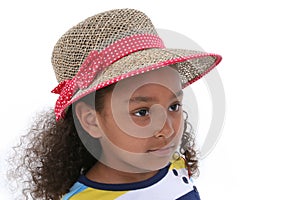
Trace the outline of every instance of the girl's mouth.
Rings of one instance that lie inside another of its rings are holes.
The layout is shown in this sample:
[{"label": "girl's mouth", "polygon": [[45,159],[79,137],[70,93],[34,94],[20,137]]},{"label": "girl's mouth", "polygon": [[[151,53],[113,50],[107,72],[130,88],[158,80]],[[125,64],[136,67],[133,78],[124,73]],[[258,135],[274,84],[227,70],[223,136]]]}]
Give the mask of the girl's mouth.
[{"label": "girl's mouth", "polygon": [[166,147],[165,147],[152,150],[149,150],[148,153],[150,153],[160,157],[170,156],[174,151],[175,147],[175,145],[171,145]]}]

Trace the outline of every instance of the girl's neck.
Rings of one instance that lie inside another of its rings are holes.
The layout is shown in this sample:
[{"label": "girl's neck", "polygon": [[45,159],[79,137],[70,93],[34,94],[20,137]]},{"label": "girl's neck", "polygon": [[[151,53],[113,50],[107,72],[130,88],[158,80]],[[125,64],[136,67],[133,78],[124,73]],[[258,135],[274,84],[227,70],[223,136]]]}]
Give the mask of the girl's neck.
[{"label": "girl's neck", "polygon": [[154,176],[158,171],[159,170],[143,173],[131,173],[119,171],[115,169],[109,167],[105,165],[100,162],[98,162],[87,172],[86,177],[91,180],[96,182],[108,184],[120,184],[137,182],[146,180]]}]

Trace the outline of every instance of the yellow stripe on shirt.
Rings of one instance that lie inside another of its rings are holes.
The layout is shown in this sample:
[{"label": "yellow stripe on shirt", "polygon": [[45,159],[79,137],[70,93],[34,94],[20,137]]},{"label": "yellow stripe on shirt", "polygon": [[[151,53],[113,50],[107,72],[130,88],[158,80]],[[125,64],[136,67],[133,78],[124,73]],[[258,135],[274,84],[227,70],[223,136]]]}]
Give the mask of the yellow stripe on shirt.
[{"label": "yellow stripe on shirt", "polygon": [[115,199],[120,196],[123,195],[129,191],[117,191],[111,192],[113,191],[99,190],[91,188],[88,188],[83,191],[79,193],[78,193],[70,198],[70,200],[80,200],[84,199],[89,200],[100,199],[101,197],[101,200],[110,200]]}]

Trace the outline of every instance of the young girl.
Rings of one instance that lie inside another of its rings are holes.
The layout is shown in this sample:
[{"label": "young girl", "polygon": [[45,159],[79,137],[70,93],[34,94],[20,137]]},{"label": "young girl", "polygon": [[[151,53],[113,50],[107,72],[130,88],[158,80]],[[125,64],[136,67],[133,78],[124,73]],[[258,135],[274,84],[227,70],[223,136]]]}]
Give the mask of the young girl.
[{"label": "young girl", "polygon": [[142,12],[131,9],[120,9],[109,11],[90,17],[68,30],[59,40],[53,49],[52,62],[59,85],[51,91],[59,95],[54,109],[39,116],[19,147],[23,151],[17,170],[13,173],[17,177],[25,177],[23,194],[30,195],[35,199],[69,199],[73,200],[86,199],[161,199],[165,200],[184,199],[200,199],[196,188],[191,181],[191,176],[197,176],[197,160],[192,130],[187,120],[187,114],[182,109],[183,89],[209,72],[221,61],[221,56],[197,51],[165,48],[149,18]]}]

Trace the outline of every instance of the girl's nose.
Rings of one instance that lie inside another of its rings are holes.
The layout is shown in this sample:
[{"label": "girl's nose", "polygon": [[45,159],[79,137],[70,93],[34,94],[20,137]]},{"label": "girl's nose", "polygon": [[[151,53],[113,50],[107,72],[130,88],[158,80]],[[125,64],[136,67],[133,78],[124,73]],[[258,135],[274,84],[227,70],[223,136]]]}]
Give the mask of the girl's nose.
[{"label": "girl's nose", "polygon": [[156,137],[161,137],[168,138],[174,134],[174,130],[172,124],[172,120],[170,119],[166,119],[166,120],[161,130],[157,131],[154,135]]}]

